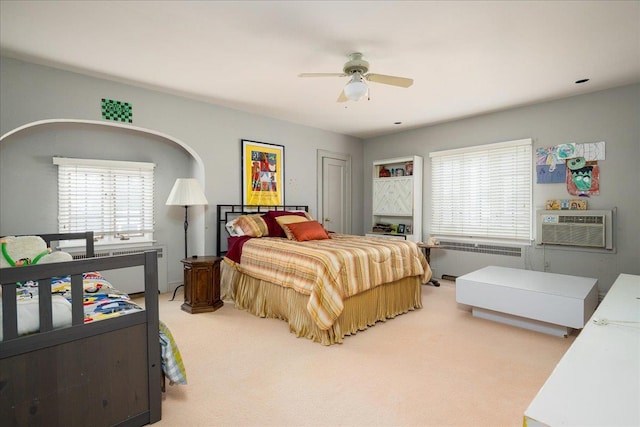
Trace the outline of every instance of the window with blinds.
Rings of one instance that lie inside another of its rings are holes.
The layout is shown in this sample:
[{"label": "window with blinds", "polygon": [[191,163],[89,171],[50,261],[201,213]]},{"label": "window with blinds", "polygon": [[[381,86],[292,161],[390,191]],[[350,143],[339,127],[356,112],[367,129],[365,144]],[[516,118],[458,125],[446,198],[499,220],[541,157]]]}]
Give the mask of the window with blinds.
[{"label": "window with blinds", "polygon": [[154,226],[154,163],[53,157],[53,161],[58,167],[58,220],[59,232],[71,232],[94,231],[94,235],[106,241],[139,240],[151,240]]},{"label": "window with blinds", "polygon": [[496,239],[530,243],[532,235],[532,139],[525,139],[500,143],[430,153],[432,170],[431,182],[432,212],[430,233],[441,236]]}]

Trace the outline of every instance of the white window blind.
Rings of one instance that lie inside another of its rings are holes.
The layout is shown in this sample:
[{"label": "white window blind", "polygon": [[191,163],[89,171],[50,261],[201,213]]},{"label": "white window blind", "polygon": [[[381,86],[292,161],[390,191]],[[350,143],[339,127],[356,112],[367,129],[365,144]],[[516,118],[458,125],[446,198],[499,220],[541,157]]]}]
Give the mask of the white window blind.
[{"label": "white window blind", "polygon": [[432,210],[431,233],[443,236],[451,236],[477,238],[502,239],[517,241],[530,241],[532,237],[532,144],[531,139],[520,140],[431,153],[432,171]]},{"label": "white window blind", "polygon": [[141,236],[153,232],[154,222],[154,163],[65,158],[53,157],[53,163],[58,165],[58,216],[59,232],[71,232],[94,231],[94,235],[109,238],[127,238],[131,236]]}]

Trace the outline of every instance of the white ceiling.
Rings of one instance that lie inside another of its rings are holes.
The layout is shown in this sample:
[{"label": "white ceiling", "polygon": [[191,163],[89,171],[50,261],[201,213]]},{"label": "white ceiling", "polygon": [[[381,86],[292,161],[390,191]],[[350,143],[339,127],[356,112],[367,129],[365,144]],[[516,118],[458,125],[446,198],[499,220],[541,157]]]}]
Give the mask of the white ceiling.
[{"label": "white ceiling", "polygon": [[[295,123],[364,138],[533,103],[609,88],[640,81],[640,1],[231,1],[2,1],[0,5],[0,51],[3,55],[163,91]],[[371,99],[345,103],[335,102],[348,78],[298,78],[301,72],[340,72],[349,52],[360,51],[371,64],[370,72],[414,78],[414,85],[406,89],[369,82]],[[591,78],[588,83],[577,85],[576,79]]]}]

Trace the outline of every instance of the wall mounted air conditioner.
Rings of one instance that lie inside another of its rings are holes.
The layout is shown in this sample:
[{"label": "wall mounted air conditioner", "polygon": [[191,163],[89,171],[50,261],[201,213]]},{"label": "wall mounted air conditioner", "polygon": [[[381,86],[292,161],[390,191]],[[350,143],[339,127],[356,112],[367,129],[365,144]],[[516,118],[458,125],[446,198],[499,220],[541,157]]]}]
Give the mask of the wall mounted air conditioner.
[{"label": "wall mounted air conditioner", "polygon": [[568,211],[560,210],[538,210],[537,215],[536,244],[570,246],[607,249],[613,249],[613,221],[615,209],[611,210],[582,210]]}]

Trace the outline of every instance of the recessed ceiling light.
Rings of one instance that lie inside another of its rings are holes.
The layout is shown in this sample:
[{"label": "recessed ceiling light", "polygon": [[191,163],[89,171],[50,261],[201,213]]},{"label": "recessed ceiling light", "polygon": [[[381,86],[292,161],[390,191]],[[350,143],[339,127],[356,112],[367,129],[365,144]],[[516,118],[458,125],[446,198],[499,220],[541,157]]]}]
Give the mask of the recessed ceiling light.
[{"label": "recessed ceiling light", "polygon": [[575,84],[579,84],[588,82],[591,79],[587,78],[584,78],[586,79],[580,79],[576,81],[575,80]]}]

